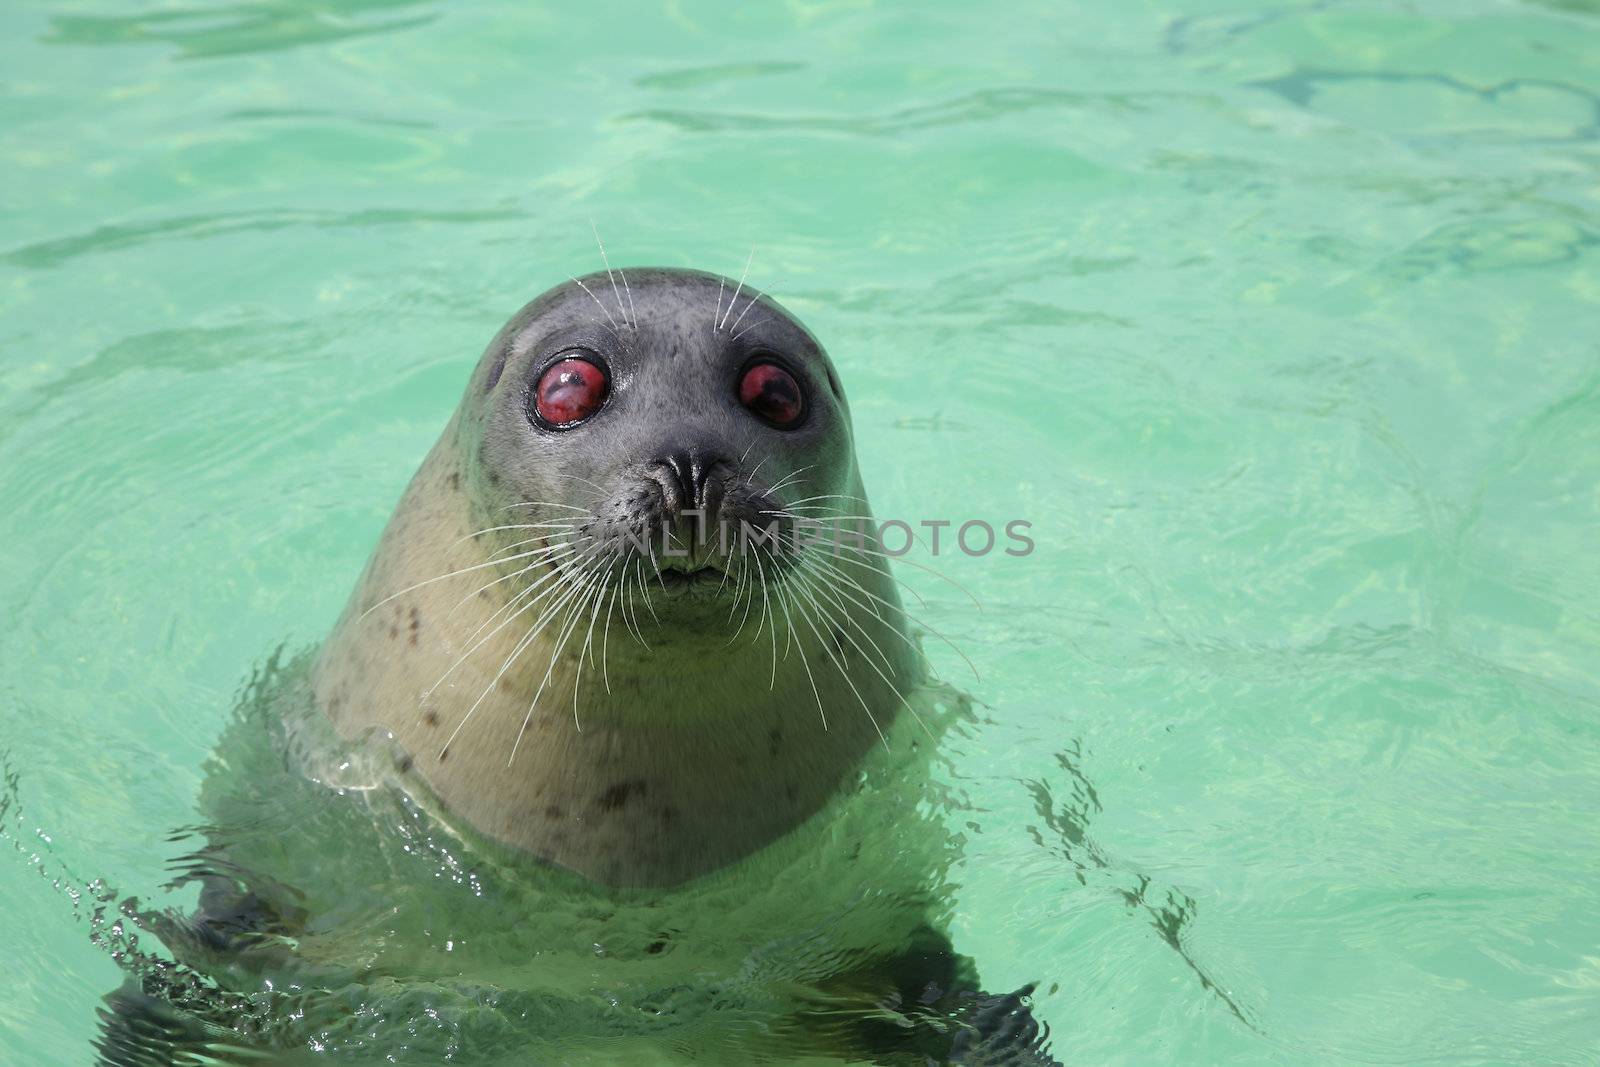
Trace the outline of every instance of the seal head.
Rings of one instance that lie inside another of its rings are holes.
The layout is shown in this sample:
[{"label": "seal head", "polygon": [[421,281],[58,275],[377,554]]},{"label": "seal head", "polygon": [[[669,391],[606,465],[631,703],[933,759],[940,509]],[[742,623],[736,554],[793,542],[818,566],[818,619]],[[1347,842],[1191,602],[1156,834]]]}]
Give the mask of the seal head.
[{"label": "seal head", "polygon": [[737,860],[811,815],[837,790],[893,721],[922,670],[883,560],[854,455],[848,406],[830,359],[810,332],[773,300],[711,273],[649,268],[573,279],[524,306],[490,343],[451,422],[408,488],[313,674],[318,700],[346,737],[377,733],[396,741],[408,784],[429,790],[451,815],[490,837],[613,885],[672,884]]}]

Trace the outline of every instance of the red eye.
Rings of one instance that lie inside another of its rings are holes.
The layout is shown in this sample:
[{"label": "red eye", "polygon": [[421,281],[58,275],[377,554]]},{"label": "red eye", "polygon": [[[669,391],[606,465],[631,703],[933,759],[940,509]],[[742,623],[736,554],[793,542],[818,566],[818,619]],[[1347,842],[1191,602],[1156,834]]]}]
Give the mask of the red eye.
[{"label": "red eye", "polygon": [[803,395],[799,384],[790,373],[774,363],[758,363],[746,369],[739,383],[739,399],[742,404],[765,421],[780,429],[791,428],[798,424],[804,412]]},{"label": "red eye", "polygon": [[609,383],[605,371],[589,360],[577,357],[569,357],[557,361],[542,374],[536,386],[534,404],[537,414],[548,424],[559,427],[569,426],[587,419],[597,411],[606,399]]}]

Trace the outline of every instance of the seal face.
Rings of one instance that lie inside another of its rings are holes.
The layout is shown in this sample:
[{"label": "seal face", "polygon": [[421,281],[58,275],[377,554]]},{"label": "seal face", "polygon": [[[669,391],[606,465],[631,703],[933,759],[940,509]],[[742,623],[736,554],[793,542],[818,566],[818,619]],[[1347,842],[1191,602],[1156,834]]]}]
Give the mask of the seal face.
[{"label": "seal face", "polygon": [[881,553],[854,454],[848,407],[835,370],[817,339],[773,300],[713,274],[649,268],[573,279],[521,308],[488,346],[448,427],[410,484],[313,672],[316,698],[345,737],[381,732],[399,744],[407,785],[432,794],[452,818],[484,835],[612,885],[667,885],[700,875],[746,855],[803,821],[835,793],[894,722],[922,668]]}]

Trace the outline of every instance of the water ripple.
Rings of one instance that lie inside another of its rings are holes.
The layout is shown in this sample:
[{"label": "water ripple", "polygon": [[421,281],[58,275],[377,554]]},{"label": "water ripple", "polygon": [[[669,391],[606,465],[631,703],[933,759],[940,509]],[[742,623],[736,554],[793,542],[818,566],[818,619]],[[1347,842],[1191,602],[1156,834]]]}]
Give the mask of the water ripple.
[{"label": "water ripple", "polygon": [[182,58],[197,59],[272,52],[327,44],[347,39],[414,28],[430,23],[439,16],[432,13],[401,18],[382,18],[392,9],[413,8],[432,0],[264,0],[260,2],[171,9],[139,15],[61,15],[51,19],[51,31],[42,41],[51,45],[98,46],[162,43],[178,47]]},{"label": "water ripple", "polygon": [[225,213],[176,216],[145,223],[101,225],[88,232],[23,246],[5,253],[0,259],[20,266],[38,269],[58,267],[83,255],[133,248],[144,243],[172,238],[203,238],[239,232],[266,232],[297,226],[324,228],[398,226],[426,223],[467,224],[508,221],[522,217],[520,212],[506,210],[446,211],[429,210],[375,209],[348,211],[268,209]]},{"label": "water ripple", "polygon": [[1101,111],[1133,111],[1151,106],[1155,102],[1150,94],[1102,94],[1038,88],[1013,87],[981,90],[936,103],[897,109],[883,114],[856,117],[815,115],[792,116],[682,109],[649,109],[623,114],[619,120],[652,121],[674,126],[687,132],[766,131],[791,130],[877,136],[906,131],[988,121],[1008,115],[1049,108],[1091,108]]}]

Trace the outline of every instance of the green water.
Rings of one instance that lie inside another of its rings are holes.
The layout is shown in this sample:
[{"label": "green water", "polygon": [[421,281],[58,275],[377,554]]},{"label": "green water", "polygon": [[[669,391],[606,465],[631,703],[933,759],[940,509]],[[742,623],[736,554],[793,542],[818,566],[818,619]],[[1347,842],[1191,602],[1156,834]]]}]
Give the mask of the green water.
[{"label": "green water", "polygon": [[[536,291],[599,265],[591,219],[615,261],[741,270],[802,317],[828,347],[852,396],[861,464],[880,514],[1032,521],[1036,553],[939,560],[985,607],[912,569],[927,618],[975,660],[984,724],[949,747],[965,799],[952,935],[997,990],[1039,980],[1036,1008],[1068,1063],[1595,1063],[1600,1056],[1600,260],[1600,5],[1590,2],[928,4],[588,5],[267,2],[185,6],[21,2],[0,14],[0,606],[0,743],[19,775],[24,834],[60,868],[160,903],[173,828],[194,821],[201,775],[241,684],[278,644],[311,645],[332,622],[400,490],[449,414],[484,343]],[[97,1006],[120,973],[25,854],[0,863],[0,1063],[85,1064]]]}]

